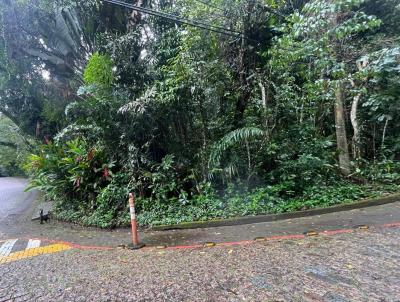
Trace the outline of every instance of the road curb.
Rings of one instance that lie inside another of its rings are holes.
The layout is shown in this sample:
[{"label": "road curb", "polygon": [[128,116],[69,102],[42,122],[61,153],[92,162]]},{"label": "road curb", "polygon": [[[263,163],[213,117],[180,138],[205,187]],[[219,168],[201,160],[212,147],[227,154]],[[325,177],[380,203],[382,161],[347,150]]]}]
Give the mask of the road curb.
[{"label": "road curb", "polygon": [[[288,235],[277,235],[262,237],[258,237],[258,240],[248,240],[229,242],[225,242],[215,243],[212,247],[236,246],[241,245],[246,245],[262,241],[267,242],[290,240],[306,239],[308,236],[305,234],[290,234]],[[333,236],[343,234],[349,234],[360,231],[366,231],[362,229],[358,229],[353,227],[352,229],[342,229],[328,230],[322,231],[315,236]],[[168,250],[191,249],[205,248],[206,246],[203,244],[194,244],[192,245],[172,246],[168,246],[164,249]],[[385,228],[400,227],[400,222],[392,223],[374,226],[373,228]],[[155,249],[150,246],[144,249],[151,250]]]},{"label": "road curb", "polygon": [[154,231],[162,231],[178,229],[188,229],[205,228],[225,226],[232,226],[275,221],[320,215],[357,209],[381,205],[400,201],[400,193],[397,193],[386,196],[377,198],[363,200],[347,204],[337,205],[325,208],[319,208],[302,211],[290,212],[278,214],[274,214],[251,216],[240,217],[225,219],[219,219],[207,221],[200,221],[177,224],[178,225],[166,225],[154,226],[148,229]]},{"label": "road curb", "polygon": [[[170,250],[191,249],[231,246],[246,245],[259,242],[266,242],[288,240],[307,239],[305,238],[310,237],[306,234],[300,234],[292,233],[294,234],[276,235],[271,235],[264,237],[258,237],[252,240],[246,240],[226,242],[215,242],[195,243],[187,245],[179,245],[173,246],[161,245],[147,246],[142,249],[144,251]],[[124,245],[116,247],[117,246],[103,246],[83,245],[71,242],[46,238],[33,238],[23,237],[19,239],[35,239],[48,242],[54,244],[61,244],[74,249],[85,250],[94,250],[103,251],[114,250],[120,248],[127,248]],[[354,226],[351,228],[327,230],[323,230],[313,236],[319,237],[320,236],[332,236],[342,234],[347,234],[361,231],[368,232],[370,228],[370,226],[364,225],[368,228],[359,228],[359,226]],[[400,227],[400,222],[393,222],[384,224],[371,226],[372,230],[373,229],[388,228],[393,228]],[[0,240],[0,242],[6,241],[8,240]]]}]

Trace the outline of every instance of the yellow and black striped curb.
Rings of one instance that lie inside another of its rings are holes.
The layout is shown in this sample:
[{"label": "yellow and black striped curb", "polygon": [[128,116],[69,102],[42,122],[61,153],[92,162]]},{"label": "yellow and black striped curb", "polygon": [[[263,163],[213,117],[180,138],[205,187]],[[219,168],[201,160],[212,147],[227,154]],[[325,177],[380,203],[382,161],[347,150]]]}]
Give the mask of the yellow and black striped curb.
[{"label": "yellow and black striped curb", "polygon": [[48,242],[35,239],[9,239],[0,241],[0,265],[3,264],[13,262],[19,260],[26,259],[34,257],[41,255],[57,253],[59,252],[68,250],[72,248],[71,246],[65,243],[58,243],[52,244]]}]

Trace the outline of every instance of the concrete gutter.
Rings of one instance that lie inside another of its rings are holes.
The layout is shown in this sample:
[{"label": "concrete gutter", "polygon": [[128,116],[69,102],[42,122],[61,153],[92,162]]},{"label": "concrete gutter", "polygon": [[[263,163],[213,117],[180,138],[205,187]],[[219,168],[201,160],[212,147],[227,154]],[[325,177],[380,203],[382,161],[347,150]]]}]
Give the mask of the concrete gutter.
[{"label": "concrete gutter", "polygon": [[302,211],[290,212],[278,214],[273,214],[252,216],[238,217],[226,219],[217,219],[206,221],[200,221],[183,223],[175,225],[160,225],[151,227],[150,230],[159,231],[178,229],[189,229],[204,228],[226,226],[231,226],[276,221],[296,218],[313,216],[325,214],[345,211],[381,205],[400,201],[400,193],[390,195],[372,199],[368,199],[346,204],[342,204],[324,208],[319,208]]}]

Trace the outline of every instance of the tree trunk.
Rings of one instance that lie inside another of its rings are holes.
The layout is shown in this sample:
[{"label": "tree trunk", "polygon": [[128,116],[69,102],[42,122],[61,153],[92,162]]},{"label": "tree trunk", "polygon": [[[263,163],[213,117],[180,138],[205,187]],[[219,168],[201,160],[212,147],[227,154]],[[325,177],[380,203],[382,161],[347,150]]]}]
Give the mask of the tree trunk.
[{"label": "tree trunk", "polygon": [[384,146],[386,133],[389,120],[389,117],[386,117],[386,119],[385,124],[383,129],[382,140],[381,147],[383,150]]},{"label": "tree trunk", "polygon": [[245,142],[247,155],[248,165],[247,169],[248,169],[247,184],[248,186],[252,175],[252,170],[251,159],[251,155],[249,143],[247,139],[248,138],[245,138]]},{"label": "tree trunk", "polygon": [[373,130],[373,152],[374,164],[376,160],[376,126],[374,123]]},{"label": "tree trunk", "polygon": [[35,134],[36,138],[40,138],[39,137],[41,133],[41,122],[39,121],[37,121],[36,126]]},{"label": "tree trunk", "polygon": [[353,151],[353,155],[354,159],[358,159],[361,157],[360,154],[360,135],[359,126],[357,118],[357,110],[358,106],[361,96],[361,94],[357,94],[353,99],[352,105],[351,107],[350,118],[353,129],[352,147]]},{"label": "tree trunk", "polygon": [[264,124],[265,122],[265,133],[267,140],[269,136],[268,125],[268,115],[267,111],[268,107],[267,100],[266,89],[262,82],[260,80],[259,85],[259,86],[261,90],[262,100],[262,104],[264,109],[265,119]]},{"label": "tree trunk", "polygon": [[251,29],[251,16],[255,6],[255,0],[247,0],[246,2],[242,20],[243,24],[243,33],[241,39],[241,45],[239,50],[238,59],[239,63],[238,66],[239,86],[240,84],[239,91],[240,93],[236,102],[236,106],[234,120],[234,124],[236,128],[242,128],[243,116],[251,95],[251,91],[250,86],[247,80],[247,76],[249,75],[249,64],[250,52],[247,37]]},{"label": "tree trunk", "polygon": [[208,166],[207,149],[209,136],[208,129],[208,123],[206,109],[205,109],[203,96],[199,96],[199,111],[201,119],[202,127],[201,126],[202,146],[201,158],[202,164],[202,171],[203,181],[206,181],[208,177]]},{"label": "tree trunk", "polygon": [[[361,146],[360,128],[358,122],[357,115],[357,111],[358,107],[361,97],[361,92],[359,92],[353,99],[352,105],[351,107],[350,118],[353,129],[352,147],[354,160],[355,159],[360,159],[361,157]],[[368,63],[368,60],[362,60],[364,61],[359,61],[356,63],[357,67],[360,72],[367,67]],[[349,79],[351,84],[354,89],[357,89],[357,85],[353,79]],[[367,82],[368,78],[364,78],[362,82]],[[361,82],[360,86],[363,85]]]},{"label": "tree trunk", "polygon": [[245,60],[246,52],[246,40],[243,34],[241,41],[241,46],[239,52],[239,85],[240,85],[239,89],[240,93],[237,100],[236,104],[235,115],[235,127],[237,128],[241,127],[241,124],[249,96],[248,88],[246,84],[247,84],[245,79],[247,73]]},{"label": "tree trunk", "polygon": [[348,176],[350,173],[350,163],[347,138],[345,123],[344,104],[343,106],[344,101],[343,88],[341,83],[339,82],[335,88],[335,106],[334,110],[335,118],[335,123],[337,142],[337,147],[339,154],[339,164],[340,170],[344,176]]}]

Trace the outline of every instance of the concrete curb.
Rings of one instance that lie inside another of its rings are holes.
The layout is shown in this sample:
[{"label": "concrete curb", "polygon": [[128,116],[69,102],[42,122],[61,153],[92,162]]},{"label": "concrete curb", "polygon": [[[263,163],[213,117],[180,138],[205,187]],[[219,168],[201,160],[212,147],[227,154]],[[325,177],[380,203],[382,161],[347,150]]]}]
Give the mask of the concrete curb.
[{"label": "concrete curb", "polygon": [[232,226],[275,221],[319,215],[344,211],[346,211],[368,207],[381,205],[400,201],[400,193],[390,195],[372,199],[361,200],[361,201],[333,206],[325,208],[319,208],[302,211],[290,212],[278,214],[261,215],[231,218],[227,219],[219,219],[207,221],[200,221],[177,224],[178,225],[166,225],[154,226],[148,229],[155,231],[161,231],[179,229],[189,229],[204,228],[226,226]]},{"label": "concrete curb", "polygon": [[[143,247],[141,250],[145,251],[168,250],[190,249],[201,248],[221,247],[226,246],[245,245],[262,241],[275,241],[288,240],[305,239],[311,235],[301,234],[292,233],[294,234],[280,235],[271,235],[264,237],[258,237],[251,240],[247,240],[224,242],[216,242],[194,243],[190,245],[177,245],[173,246],[161,245],[151,245]],[[21,237],[26,240],[33,239],[39,240],[55,244],[61,244],[69,246],[69,247],[84,250],[100,250],[104,251],[118,249],[125,249],[126,245],[114,246],[103,246],[83,245],[71,242],[38,237],[33,238],[27,237]],[[367,231],[371,228],[367,225],[363,225],[359,226],[353,226],[353,228],[342,229],[326,230],[321,231],[311,236],[332,236],[340,234],[349,234],[358,231]],[[400,222],[393,222],[384,224],[372,226],[372,229],[383,228],[389,228],[400,227]],[[0,240],[1,243],[7,240]]]}]

